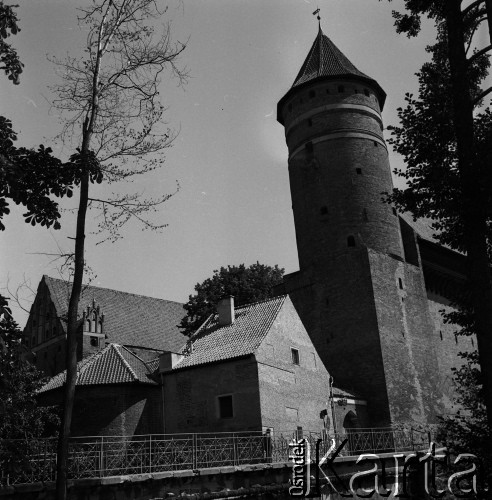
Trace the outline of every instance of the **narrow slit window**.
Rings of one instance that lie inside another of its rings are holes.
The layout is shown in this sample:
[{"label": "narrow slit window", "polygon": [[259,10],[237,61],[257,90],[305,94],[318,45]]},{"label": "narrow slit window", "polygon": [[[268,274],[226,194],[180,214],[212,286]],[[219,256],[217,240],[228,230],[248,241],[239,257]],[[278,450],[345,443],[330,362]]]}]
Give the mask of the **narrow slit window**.
[{"label": "narrow slit window", "polygon": [[296,365],[299,365],[299,352],[297,349],[293,348],[291,348],[291,351],[292,363]]},{"label": "narrow slit window", "polygon": [[403,282],[401,278],[398,278],[399,288],[402,289],[403,289]]}]

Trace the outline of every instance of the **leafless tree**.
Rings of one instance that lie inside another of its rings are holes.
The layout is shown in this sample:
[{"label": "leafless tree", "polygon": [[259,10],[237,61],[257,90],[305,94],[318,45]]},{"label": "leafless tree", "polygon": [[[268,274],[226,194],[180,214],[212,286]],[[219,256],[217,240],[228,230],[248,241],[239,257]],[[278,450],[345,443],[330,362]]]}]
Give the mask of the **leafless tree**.
[{"label": "leafless tree", "polygon": [[[163,24],[167,8],[160,9],[159,0],[92,0],[91,6],[80,10],[79,22],[87,32],[86,46],[82,58],[68,57],[64,60],[52,59],[59,71],[60,82],[52,88],[56,97],[52,104],[63,119],[63,129],[60,136],[66,146],[77,149],[70,159],[76,170],[80,194],[77,216],[74,257],[74,272],[68,312],[67,339],[67,373],[64,391],[64,410],[58,448],[57,473],[57,500],[66,499],[68,444],[75,393],[78,311],[84,267],[84,249],[87,209],[98,208],[103,212],[99,229],[109,232],[109,239],[113,240],[121,236],[120,229],[129,219],[136,218],[148,229],[157,229],[164,226],[154,224],[146,216],[170,197],[167,193],[156,199],[143,199],[137,194],[120,194],[107,199],[91,198],[89,191],[93,182],[113,183],[146,173],[163,165],[162,152],[172,144],[176,134],[163,121],[164,108],[160,101],[159,92],[160,78],[164,71],[171,71],[180,86],[186,81],[186,71],[177,67],[178,57],[187,44],[172,42],[169,23]],[[160,33],[156,26],[165,26]]]}]

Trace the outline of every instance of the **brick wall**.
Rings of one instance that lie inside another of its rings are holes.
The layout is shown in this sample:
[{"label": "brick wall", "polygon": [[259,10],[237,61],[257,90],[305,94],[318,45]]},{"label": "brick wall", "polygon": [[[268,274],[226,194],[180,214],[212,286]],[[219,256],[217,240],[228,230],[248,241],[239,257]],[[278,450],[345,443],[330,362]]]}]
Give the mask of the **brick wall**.
[{"label": "brick wall", "polygon": [[439,354],[437,359],[438,363],[437,382],[438,386],[443,398],[444,413],[452,413],[455,409],[453,405],[454,385],[452,368],[458,368],[464,364],[463,359],[457,354],[460,352],[470,352],[476,350],[476,336],[469,337],[457,336],[456,333],[459,329],[456,325],[450,324],[444,324],[441,311],[449,312],[453,310],[448,299],[440,295],[428,291],[428,305],[432,323],[432,330],[431,334]]},{"label": "brick wall", "polygon": [[[142,384],[125,384],[125,385],[77,387],[72,424],[72,436],[93,436],[97,435],[128,436],[155,433],[162,433],[162,421],[160,388],[156,386],[146,386]],[[59,404],[63,396],[62,391],[58,390],[39,395],[39,402],[46,405]]]},{"label": "brick wall", "polygon": [[[202,365],[189,369],[169,373],[164,375],[165,397],[166,433],[187,432],[208,432],[261,430],[260,406],[258,388],[258,372],[255,360],[251,357],[218,363]],[[232,395],[233,401],[233,417],[221,419],[219,415],[218,402],[218,396]]]},{"label": "brick wall", "polygon": [[[329,376],[291,301],[287,299],[277,317],[269,332],[257,351],[262,423],[263,427],[268,427],[283,431],[294,430],[298,427],[314,431],[321,431],[323,427],[320,412],[327,407],[329,396]],[[299,365],[293,362],[292,348],[298,352]]]}]

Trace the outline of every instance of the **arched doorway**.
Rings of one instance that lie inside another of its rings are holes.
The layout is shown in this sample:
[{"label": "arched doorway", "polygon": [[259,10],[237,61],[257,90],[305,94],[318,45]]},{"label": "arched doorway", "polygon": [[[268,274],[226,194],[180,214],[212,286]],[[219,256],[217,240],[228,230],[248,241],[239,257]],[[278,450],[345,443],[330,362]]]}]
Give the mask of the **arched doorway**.
[{"label": "arched doorway", "polygon": [[360,447],[359,444],[359,439],[360,435],[356,432],[360,427],[357,415],[353,411],[349,411],[345,416],[343,423],[344,433],[345,431],[345,436],[348,440],[348,443],[347,443],[349,451],[353,454],[357,453]]}]

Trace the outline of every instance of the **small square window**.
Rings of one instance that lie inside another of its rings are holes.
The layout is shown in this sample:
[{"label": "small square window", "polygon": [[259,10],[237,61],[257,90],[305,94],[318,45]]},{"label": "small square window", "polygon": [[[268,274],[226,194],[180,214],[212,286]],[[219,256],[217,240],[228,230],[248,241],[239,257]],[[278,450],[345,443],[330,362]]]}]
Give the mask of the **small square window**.
[{"label": "small square window", "polygon": [[356,172],[358,175],[362,175],[362,169],[360,168],[356,168]]},{"label": "small square window", "polygon": [[292,363],[296,365],[299,365],[299,352],[297,349],[291,348]]},{"label": "small square window", "polygon": [[226,396],[222,396],[218,397],[219,418],[224,419],[233,418],[233,399],[231,394]]},{"label": "small square window", "polygon": [[95,336],[91,336],[90,339],[90,345],[94,347],[99,347],[99,338]]}]

